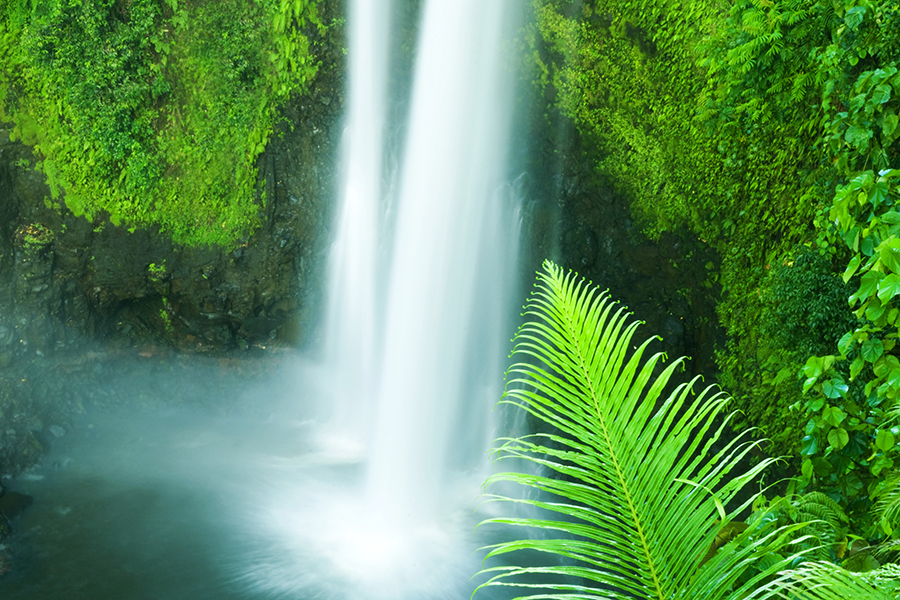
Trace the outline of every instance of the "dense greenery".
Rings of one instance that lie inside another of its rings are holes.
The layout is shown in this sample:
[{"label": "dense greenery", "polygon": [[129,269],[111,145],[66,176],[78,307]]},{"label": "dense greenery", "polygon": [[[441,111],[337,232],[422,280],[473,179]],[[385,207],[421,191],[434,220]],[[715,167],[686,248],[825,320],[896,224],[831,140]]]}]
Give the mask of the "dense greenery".
[{"label": "dense greenery", "polygon": [[735,421],[738,428],[756,425],[775,442],[770,451],[795,457],[800,489],[825,491],[850,518],[849,530],[873,540],[897,535],[889,524],[874,521],[871,506],[884,494],[886,473],[893,469],[900,432],[885,415],[900,394],[900,364],[895,346],[900,333],[900,259],[900,219],[896,215],[900,97],[900,5],[886,0],[734,0],[730,2],[655,2],[651,0],[599,0],[575,4],[562,0],[536,0],[534,73],[539,85],[553,85],[558,107],[571,116],[596,151],[596,170],[627,196],[650,233],[686,224],[718,250],[723,260],[719,280],[726,295],[718,310],[730,340],[719,356],[722,381],[747,419]]},{"label": "dense greenery", "polygon": [[306,88],[318,69],[311,40],[325,32],[314,0],[223,0],[192,2],[174,0],[3,0],[0,4],[0,118],[15,123],[14,136],[35,147],[53,193],[76,214],[94,218],[106,213],[112,221],[133,227],[157,225],[181,244],[230,244],[251,233],[258,224],[263,199],[256,192],[256,161],[272,131],[280,102]]},{"label": "dense greenery", "polygon": [[[628,313],[573,273],[566,276],[557,266],[547,263],[527,308],[528,321],[517,334],[515,354],[523,361],[513,365],[503,401],[521,408],[550,427],[553,432],[497,441],[500,459],[524,459],[537,464],[537,470],[501,472],[488,479],[488,485],[513,483],[530,490],[520,498],[493,496],[531,509],[526,518],[496,517],[488,523],[540,529],[547,534],[504,542],[492,548],[488,557],[504,557],[513,564],[486,569],[493,576],[484,586],[504,585],[524,588],[528,598],[750,599],[754,598],[859,599],[891,598],[899,582],[877,583],[823,561],[836,558],[846,519],[838,504],[823,494],[810,494],[797,499],[775,498],[767,506],[760,495],[732,503],[745,485],[757,479],[767,460],[741,473],[738,465],[755,444],[744,435],[717,446],[726,424],[719,416],[727,400],[708,389],[693,399],[690,384],[683,384],[666,397],[663,391],[682,359],[658,370],[661,353],[644,361],[643,354],[651,339],[638,346],[632,341],[638,323],[627,323]],[[559,561],[537,566],[516,565],[523,549],[556,556]],[[738,522],[738,515],[753,502],[756,509],[747,523]]]}]

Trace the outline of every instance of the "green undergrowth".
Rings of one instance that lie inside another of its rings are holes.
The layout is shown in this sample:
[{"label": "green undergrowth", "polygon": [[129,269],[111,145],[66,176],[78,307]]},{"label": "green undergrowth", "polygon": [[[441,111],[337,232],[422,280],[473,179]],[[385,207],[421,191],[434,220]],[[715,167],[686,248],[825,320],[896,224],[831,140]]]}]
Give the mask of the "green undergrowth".
[{"label": "green undergrowth", "polygon": [[885,475],[894,466],[900,431],[886,416],[900,394],[900,220],[900,170],[896,140],[900,135],[900,4],[884,0],[733,0],[729,3],[637,0],[534,0],[536,19],[529,33],[532,43],[531,74],[560,110],[572,118],[590,148],[596,172],[626,197],[649,235],[687,226],[719,252],[722,260],[718,278],[724,292],[718,315],[728,334],[727,347],[719,349],[720,380],[743,415],[734,427],[757,426],[770,441],[770,453],[791,456],[801,489],[825,492],[847,513],[853,532],[872,539],[897,534],[871,517],[871,508],[883,492]]},{"label": "green undergrowth", "polygon": [[[686,225],[719,252],[723,263],[716,277],[725,293],[718,312],[731,340],[719,355],[724,379],[739,405],[770,435],[782,433],[784,422],[768,422],[754,404],[771,390],[763,381],[764,365],[772,360],[758,326],[766,309],[761,292],[773,266],[789,259],[790,249],[814,239],[813,218],[825,203],[819,192],[829,186],[832,168],[816,154],[815,146],[822,116],[813,82],[791,79],[791,71],[804,69],[812,59],[790,40],[817,32],[818,23],[806,23],[803,33],[784,30],[780,54],[758,43],[759,36],[771,35],[769,20],[754,13],[759,3],[671,2],[604,0],[576,4],[557,0],[536,0],[534,72],[538,85],[552,86],[558,107],[573,119],[590,144],[596,172],[629,199],[634,214],[651,237]],[[775,87],[785,107],[766,100]],[[784,452],[797,445],[793,442],[779,446]]]},{"label": "green undergrowth", "polygon": [[232,244],[249,235],[258,225],[265,200],[256,190],[256,161],[272,133],[279,106],[291,95],[305,91],[317,73],[316,42],[326,32],[314,0],[199,0],[0,0],[0,118],[15,123],[13,136],[34,147],[56,202],[63,201],[74,214],[134,227],[157,226],[180,244]]}]

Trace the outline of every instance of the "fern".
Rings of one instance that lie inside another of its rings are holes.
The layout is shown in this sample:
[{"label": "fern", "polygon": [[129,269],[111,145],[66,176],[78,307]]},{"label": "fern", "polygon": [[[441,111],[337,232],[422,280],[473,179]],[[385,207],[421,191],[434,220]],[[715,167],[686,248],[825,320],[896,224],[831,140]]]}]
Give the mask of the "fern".
[{"label": "fern", "polygon": [[[526,590],[522,598],[703,599],[790,597],[829,600],[833,598],[884,598],[871,585],[833,567],[810,563],[794,571],[787,568],[809,552],[798,547],[797,531],[807,524],[748,529],[706,561],[704,551],[751,500],[728,514],[724,509],[745,484],[755,479],[769,463],[768,459],[744,472],[735,472],[739,460],[755,446],[745,435],[724,443],[722,450],[714,451],[728,419],[717,419],[727,398],[708,388],[696,398],[691,397],[691,383],[680,385],[668,396],[662,392],[682,360],[678,359],[660,371],[662,354],[643,360],[651,338],[639,346],[631,342],[638,323],[628,323],[626,310],[613,304],[607,296],[547,261],[526,311],[531,320],[518,331],[515,354],[524,360],[513,365],[503,402],[517,406],[552,428],[552,432],[498,440],[499,459],[523,459],[538,465],[542,473],[500,472],[490,477],[485,485],[514,484],[539,492],[520,499],[492,493],[488,499],[530,506],[542,515],[530,518],[497,517],[485,523],[537,530],[547,535],[510,540],[490,547],[487,557],[513,560],[526,549],[561,558],[566,564],[492,566],[482,572],[491,578],[480,587],[509,586]],[[740,577],[752,567],[756,572],[744,580]],[[762,556],[772,559],[760,568]]]}]

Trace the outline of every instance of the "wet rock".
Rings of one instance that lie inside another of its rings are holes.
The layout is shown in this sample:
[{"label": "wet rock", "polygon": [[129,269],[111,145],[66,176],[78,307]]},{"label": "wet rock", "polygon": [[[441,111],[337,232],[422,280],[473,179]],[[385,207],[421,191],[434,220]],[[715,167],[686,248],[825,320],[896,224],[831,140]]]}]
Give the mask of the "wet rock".
[{"label": "wet rock", "polygon": [[[6,518],[3,514],[0,514],[0,541],[12,534],[12,530]],[[3,558],[1,553],[0,556],[0,575],[4,574],[3,573]]]},{"label": "wet rock", "polygon": [[688,232],[663,234],[652,240],[644,234],[641,222],[630,210],[628,200],[597,172],[595,158],[601,151],[591,146],[592,140],[583,138],[568,118],[551,108],[549,120],[546,108],[555,102],[549,98],[546,106],[536,102],[534,118],[520,148],[532,177],[525,181],[522,195],[526,201],[523,281],[530,281],[543,260],[547,258],[575,271],[602,289],[608,289],[612,298],[624,302],[633,312],[635,318],[645,322],[638,336],[662,335],[662,345],[655,342],[654,351],[664,350],[671,356],[690,356],[688,377],[702,373],[709,376],[715,373],[715,347],[724,343],[724,334],[715,311],[719,293],[708,277],[706,263],[719,264],[716,254]]},{"label": "wet rock", "polygon": [[31,427],[36,415],[41,409],[40,403],[36,400],[34,386],[30,377],[23,377],[17,371],[17,376],[11,377],[0,372],[0,476],[12,476],[37,463],[43,448],[32,432]]},{"label": "wet rock", "polygon": [[33,497],[28,495],[12,491],[6,491],[0,498],[0,514],[8,520],[14,519],[33,503]]}]

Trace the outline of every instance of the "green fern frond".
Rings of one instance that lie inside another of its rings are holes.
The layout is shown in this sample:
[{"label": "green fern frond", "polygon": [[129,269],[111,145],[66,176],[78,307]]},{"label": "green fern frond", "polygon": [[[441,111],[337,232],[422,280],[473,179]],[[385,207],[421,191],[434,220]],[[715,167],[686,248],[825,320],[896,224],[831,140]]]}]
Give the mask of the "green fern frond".
[{"label": "green fern frond", "polygon": [[884,486],[884,491],[879,495],[879,499],[874,508],[875,512],[895,530],[900,529],[900,474],[894,474],[886,479]]},{"label": "green fern frond", "polygon": [[525,313],[533,319],[518,332],[515,354],[529,361],[514,364],[503,402],[516,405],[554,428],[555,432],[502,441],[497,451],[501,459],[522,458],[539,465],[546,475],[501,472],[488,479],[487,486],[508,481],[552,495],[553,500],[513,499],[556,516],[538,519],[493,519],[494,523],[568,532],[576,536],[577,545],[555,539],[531,539],[500,544],[490,549],[490,558],[527,548],[541,552],[559,553],[561,543],[567,549],[563,555],[589,566],[488,570],[494,577],[485,585],[530,585],[512,580],[524,574],[560,577],[552,588],[558,593],[577,593],[568,580],[573,577],[616,588],[612,598],[629,596],[668,599],[690,588],[700,562],[721,527],[715,500],[705,489],[714,490],[720,503],[727,504],[745,483],[760,473],[767,461],[736,477],[729,475],[735,464],[753,448],[743,437],[731,441],[715,454],[712,448],[727,424],[717,418],[727,398],[708,389],[693,399],[690,382],[677,387],[667,398],[662,392],[682,361],[677,359],[655,376],[662,354],[642,360],[651,339],[638,346],[631,342],[638,324],[627,322],[627,312],[584,282],[563,275],[560,268],[548,262]]},{"label": "green fern frond", "polygon": [[[874,550],[874,554],[875,558],[882,562],[886,562],[890,559],[895,561],[900,558],[900,540],[891,540],[878,545]],[[899,569],[900,569],[900,566],[894,565]]]},{"label": "green fern frond", "polygon": [[[696,380],[663,394],[681,359],[661,369],[662,354],[643,359],[651,339],[639,345],[632,342],[638,323],[628,322],[626,310],[585,282],[547,261],[525,312],[531,320],[518,331],[514,354],[522,360],[511,367],[506,391],[501,402],[518,406],[551,427],[553,431],[498,441],[496,452],[500,460],[525,460],[535,465],[537,473],[500,472],[487,479],[486,488],[512,484],[533,492],[514,498],[494,493],[487,498],[528,508],[538,516],[491,518],[484,523],[529,530],[529,535],[491,546],[486,558],[507,561],[506,565],[487,568],[481,573],[490,578],[479,587],[506,586],[521,589],[523,599],[742,599],[788,597],[782,590],[791,589],[792,597],[828,600],[840,591],[867,590],[866,585],[841,573],[832,577],[811,566],[793,572],[787,568],[810,552],[800,531],[807,523],[751,527],[709,557],[707,551],[726,524],[753,502],[753,497],[722,520],[719,512],[745,484],[755,479],[771,461],[765,460],[745,472],[735,473],[736,465],[755,445],[744,435],[723,443],[728,418],[720,418],[727,397],[708,388],[695,398],[690,391]],[[524,566],[514,565],[524,551],[559,559],[558,563]],[[810,587],[813,573],[820,577],[815,586]]]}]

